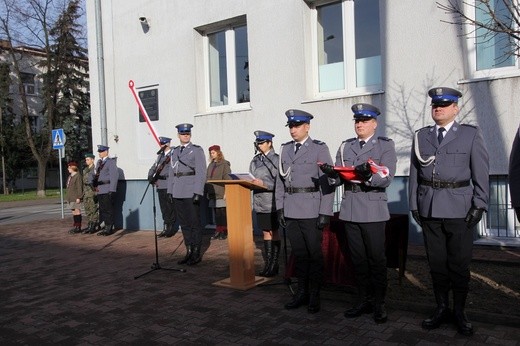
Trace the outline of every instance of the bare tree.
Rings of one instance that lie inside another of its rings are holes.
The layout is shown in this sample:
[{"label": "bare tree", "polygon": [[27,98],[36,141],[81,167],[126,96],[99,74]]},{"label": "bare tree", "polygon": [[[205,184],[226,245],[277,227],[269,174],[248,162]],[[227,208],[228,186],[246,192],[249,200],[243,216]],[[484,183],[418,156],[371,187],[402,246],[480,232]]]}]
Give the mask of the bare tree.
[{"label": "bare tree", "polygon": [[518,0],[476,0],[472,1],[456,0],[447,0],[437,3],[438,8],[445,11],[448,14],[452,15],[453,20],[445,20],[446,23],[464,26],[469,26],[466,35],[479,39],[483,43],[497,38],[508,41],[502,47],[508,47],[503,50],[501,59],[506,59],[512,56],[520,56],[520,9],[518,4]]},{"label": "bare tree", "polygon": [[[64,37],[57,28],[57,25],[70,25],[63,17],[67,17],[77,21],[77,16],[71,14],[71,3],[75,10],[79,10],[79,0],[2,0],[0,12],[4,12],[0,18],[0,37],[9,42],[9,51],[14,79],[18,85],[21,117],[25,126],[25,133],[27,142],[33,156],[37,162],[37,196],[44,196],[47,166],[53,154],[51,135],[52,129],[62,125],[64,112],[60,111],[61,100],[69,95],[64,92],[62,80],[63,76],[61,72],[70,70],[69,66],[65,69],[63,64],[71,64],[67,53],[59,50],[64,46],[56,42],[60,37]],[[34,108],[29,105],[34,98],[33,94],[29,99],[22,81],[22,74],[29,64],[33,64],[32,69],[41,71],[38,77],[42,82],[41,93],[38,94],[40,107],[38,117],[42,120],[40,128],[35,129],[30,118],[35,116]],[[34,53],[31,49],[38,51],[37,59],[29,59],[28,55]]]}]

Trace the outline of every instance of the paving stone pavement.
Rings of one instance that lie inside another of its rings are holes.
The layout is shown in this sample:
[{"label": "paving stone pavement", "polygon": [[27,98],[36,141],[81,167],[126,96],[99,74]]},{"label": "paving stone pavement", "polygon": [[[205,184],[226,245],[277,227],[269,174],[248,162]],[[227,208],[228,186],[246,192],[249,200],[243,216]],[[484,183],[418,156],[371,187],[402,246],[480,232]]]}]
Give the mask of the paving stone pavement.
[{"label": "paving stone pavement", "polygon": [[[182,266],[188,271],[166,270],[182,268],[175,263],[184,256],[184,247],[180,233],[169,239],[158,239],[160,270],[155,270],[137,279],[133,278],[149,271],[155,261],[155,239],[152,231],[131,232],[120,229],[115,235],[107,237],[92,235],[69,235],[70,221],[66,219],[1,226],[0,233],[0,345],[9,345],[223,345],[424,345],[443,344],[472,345],[479,344],[520,345],[520,328],[474,322],[475,335],[468,338],[458,334],[453,326],[443,326],[436,330],[426,331],[419,327],[424,315],[387,306],[389,315],[387,324],[376,325],[370,315],[348,320],[343,317],[343,311],[350,306],[343,293],[324,290],[322,297],[322,310],[316,314],[308,314],[305,308],[288,311],[282,307],[290,298],[290,291],[281,276],[273,280],[274,284],[242,291],[218,287],[211,284],[229,276],[227,242],[222,240],[210,241],[208,233],[204,238],[204,259],[197,266]],[[255,258],[257,270],[261,267],[261,240],[257,239]]]}]

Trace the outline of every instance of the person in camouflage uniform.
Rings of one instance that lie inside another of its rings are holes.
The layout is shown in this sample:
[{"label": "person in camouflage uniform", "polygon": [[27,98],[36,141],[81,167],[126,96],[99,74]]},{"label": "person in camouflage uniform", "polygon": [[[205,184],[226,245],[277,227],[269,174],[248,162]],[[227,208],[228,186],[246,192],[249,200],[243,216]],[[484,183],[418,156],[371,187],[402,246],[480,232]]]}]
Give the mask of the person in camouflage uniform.
[{"label": "person in camouflage uniform", "polygon": [[94,176],[95,170],[95,155],[91,153],[85,154],[85,161],[86,165],[83,171],[83,179],[84,189],[83,200],[85,211],[86,216],[88,221],[88,226],[83,230],[82,234],[92,234],[97,232],[99,227],[98,220],[98,206],[96,193],[92,186],[92,181]]}]

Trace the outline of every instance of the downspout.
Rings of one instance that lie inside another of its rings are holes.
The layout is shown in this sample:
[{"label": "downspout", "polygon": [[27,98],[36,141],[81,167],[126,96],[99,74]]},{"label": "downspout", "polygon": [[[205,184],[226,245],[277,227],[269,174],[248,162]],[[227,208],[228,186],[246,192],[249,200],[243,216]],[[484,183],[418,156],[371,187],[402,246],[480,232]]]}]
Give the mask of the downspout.
[{"label": "downspout", "polygon": [[99,115],[100,123],[101,145],[108,145],[107,125],[106,110],[105,82],[104,59],[103,42],[102,25],[101,0],[95,0],[96,33],[97,53],[98,84],[99,100]]}]

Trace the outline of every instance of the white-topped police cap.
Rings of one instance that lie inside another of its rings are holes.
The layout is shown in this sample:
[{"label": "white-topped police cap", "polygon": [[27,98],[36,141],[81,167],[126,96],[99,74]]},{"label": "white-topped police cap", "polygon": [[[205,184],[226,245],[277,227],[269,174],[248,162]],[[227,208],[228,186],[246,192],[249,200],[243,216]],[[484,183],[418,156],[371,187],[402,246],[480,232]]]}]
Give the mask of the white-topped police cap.
[{"label": "white-topped police cap", "polygon": [[258,143],[261,143],[267,141],[272,141],[272,139],[274,136],[275,135],[268,132],[258,130],[254,132],[255,137],[256,137],[255,141]]},{"label": "white-topped police cap", "polygon": [[191,129],[193,126],[192,124],[186,123],[181,123],[183,124],[179,124],[175,127],[178,129],[178,133],[191,133]]},{"label": "white-topped police cap", "polygon": [[428,95],[432,98],[431,103],[433,105],[448,105],[453,103],[457,103],[460,97],[462,97],[462,93],[456,89],[445,87],[436,87],[429,90]]},{"label": "white-topped police cap", "polygon": [[97,145],[98,149],[97,151],[99,152],[103,152],[109,150],[109,147],[104,145]]},{"label": "white-topped police cap", "polygon": [[159,139],[159,143],[162,145],[164,145],[170,143],[172,139],[170,138],[161,136],[161,137],[157,138]]},{"label": "white-topped police cap", "polygon": [[357,103],[352,106],[351,109],[353,111],[354,115],[353,115],[355,119],[364,118],[372,118],[377,119],[377,117],[381,114],[380,110],[376,107],[370,104],[364,103]]},{"label": "white-topped police cap", "polygon": [[313,119],[313,115],[307,112],[301,110],[295,109],[290,109],[285,112],[285,114],[288,118],[286,126],[290,125],[291,124],[295,124],[310,123],[310,120]]}]

